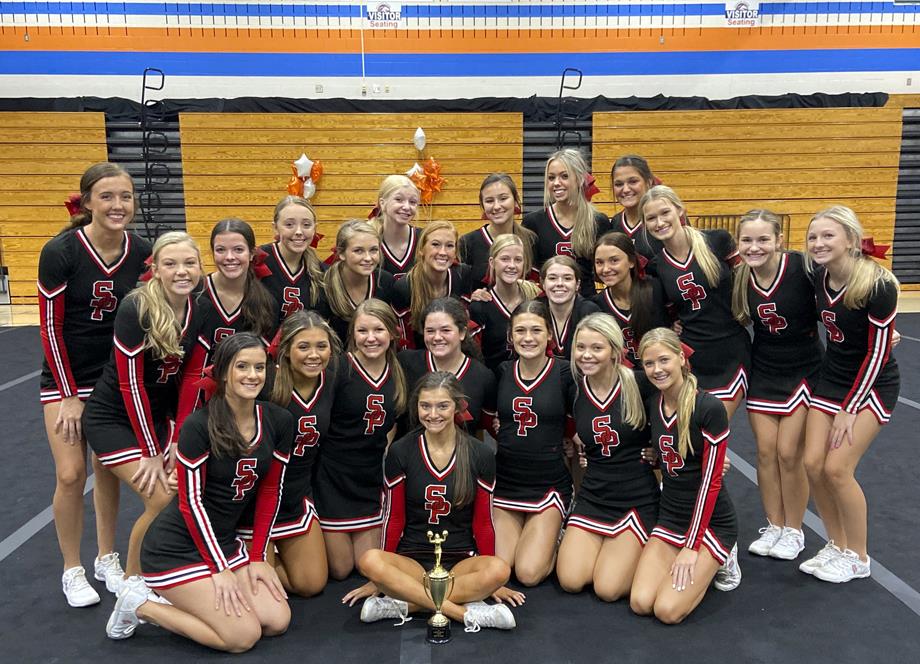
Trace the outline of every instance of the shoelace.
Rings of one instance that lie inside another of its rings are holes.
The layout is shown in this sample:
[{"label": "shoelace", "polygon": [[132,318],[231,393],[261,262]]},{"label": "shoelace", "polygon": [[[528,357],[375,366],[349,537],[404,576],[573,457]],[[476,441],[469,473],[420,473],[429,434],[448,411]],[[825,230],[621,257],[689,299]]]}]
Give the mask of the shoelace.
[{"label": "shoelace", "polygon": [[408,614],[404,616],[402,614],[400,617],[400,622],[394,624],[393,626],[396,627],[402,626],[404,624],[413,620],[413,618],[409,616],[408,617]]},{"label": "shoelace", "polygon": [[91,586],[85,576],[85,572],[77,571],[68,576],[66,583],[68,590],[83,590]]}]

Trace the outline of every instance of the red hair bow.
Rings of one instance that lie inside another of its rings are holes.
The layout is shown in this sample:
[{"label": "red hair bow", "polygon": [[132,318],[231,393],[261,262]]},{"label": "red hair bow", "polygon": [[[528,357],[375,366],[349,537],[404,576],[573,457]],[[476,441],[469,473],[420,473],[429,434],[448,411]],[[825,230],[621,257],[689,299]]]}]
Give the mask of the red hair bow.
[{"label": "red hair bow", "polygon": [[586,175],[583,187],[583,193],[586,200],[590,202],[594,195],[600,193],[600,189],[596,186],[596,178],[590,173],[586,174]]},{"label": "red hair bow", "polygon": [[461,399],[455,412],[454,419],[455,424],[461,426],[473,420],[473,418],[468,409],[469,405],[465,399]]},{"label": "red hair bow", "polygon": [[681,349],[684,355],[688,370],[691,368],[690,359],[694,353],[694,349],[685,343],[681,341]]},{"label": "red hair bow", "polygon": [[139,279],[140,282],[146,282],[151,280],[153,275],[152,272],[152,268],[153,256],[151,255],[146,258],[144,262],[145,267],[145,271],[140,274]]},{"label": "red hair bow", "polygon": [[310,243],[310,247],[314,249],[318,247],[319,242],[325,237],[322,233],[315,232],[313,238]]},{"label": "red hair bow", "polygon": [[554,357],[556,351],[558,347],[556,341],[551,336],[548,340],[546,349],[545,353],[547,357]]},{"label": "red hair bow", "polygon": [[272,357],[273,360],[277,361],[278,357],[279,348],[281,340],[282,334],[282,329],[279,327],[274,336],[271,342],[266,350],[267,354]]},{"label": "red hair bow", "polygon": [[886,259],[886,252],[890,249],[890,245],[876,245],[874,242],[872,237],[867,237],[862,240],[861,245],[861,253],[865,256],[882,260]]},{"label": "red hair bow", "polygon": [[251,264],[253,272],[258,279],[263,279],[272,275],[270,268],[264,263],[269,254],[259,247],[254,250],[252,262]]},{"label": "red hair bow", "polygon": [[332,252],[329,257],[325,258],[324,264],[331,267],[338,259],[337,247],[333,247]]},{"label": "red hair bow", "polygon": [[636,271],[636,275],[639,280],[645,280],[647,276],[646,270],[649,260],[643,255],[637,253],[635,265]]},{"label": "red hair bow", "polygon": [[72,193],[64,202],[64,207],[69,211],[70,216],[74,216],[80,213],[82,209],[82,197],[80,193]]},{"label": "red hair bow", "polygon": [[193,384],[195,387],[203,391],[205,402],[209,401],[217,390],[218,385],[216,381],[213,377],[213,365],[208,365],[203,369],[201,378]]},{"label": "red hair bow", "polygon": [[373,207],[367,217],[368,220],[372,220],[376,218],[380,215],[381,210],[379,204]]},{"label": "red hair bow", "polygon": [[652,177],[652,182],[653,186],[663,185],[663,182],[659,177],[655,176]]},{"label": "red hair bow", "polygon": [[632,361],[630,358],[628,349],[625,347],[621,353],[620,359],[620,363],[624,366],[629,369],[635,369],[636,365]]}]

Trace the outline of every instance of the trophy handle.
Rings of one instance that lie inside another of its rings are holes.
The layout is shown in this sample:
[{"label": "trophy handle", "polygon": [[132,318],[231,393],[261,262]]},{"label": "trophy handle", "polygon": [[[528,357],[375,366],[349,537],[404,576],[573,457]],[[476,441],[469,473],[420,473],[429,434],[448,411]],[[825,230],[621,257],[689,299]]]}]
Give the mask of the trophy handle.
[{"label": "trophy handle", "polygon": [[454,586],[455,578],[453,574],[454,573],[450,573],[448,579],[448,587],[447,591],[445,595],[445,599],[449,598],[452,592]]}]

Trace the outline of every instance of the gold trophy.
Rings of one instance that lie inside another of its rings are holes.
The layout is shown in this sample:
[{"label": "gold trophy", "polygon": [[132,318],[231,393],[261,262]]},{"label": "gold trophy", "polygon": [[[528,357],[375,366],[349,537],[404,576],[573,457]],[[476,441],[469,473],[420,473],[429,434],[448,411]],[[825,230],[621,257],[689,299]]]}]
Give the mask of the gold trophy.
[{"label": "gold trophy", "polygon": [[435,559],[434,567],[426,573],[422,580],[426,593],[434,604],[435,612],[428,621],[427,636],[427,641],[432,644],[442,644],[451,641],[451,627],[450,620],[441,611],[442,604],[453,588],[454,577],[450,572],[441,566],[441,546],[447,537],[448,533],[445,529],[439,536],[428,530],[427,535],[430,542],[434,545]]}]

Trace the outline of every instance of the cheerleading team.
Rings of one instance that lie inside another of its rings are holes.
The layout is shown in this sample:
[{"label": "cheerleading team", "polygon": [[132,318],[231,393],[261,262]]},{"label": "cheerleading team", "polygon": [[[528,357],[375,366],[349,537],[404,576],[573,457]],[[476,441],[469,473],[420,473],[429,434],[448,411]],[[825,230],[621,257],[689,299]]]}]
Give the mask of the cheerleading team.
[{"label": "cheerleading team", "polygon": [[[111,343],[117,307],[134,288],[150,254],[150,243],[126,229],[135,213],[135,193],[132,178],[122,167],[109,163],[98,163],[88,168],[80,179],[80,194],[70,202],[71,224],[42,248],[38,270],[38,295],[43,358],[40,395],[46,431],[55,466],[55,488],[52,506],[57,537],[63,560],[62,588],[68,605],[80,608],[100,602],[99,594],[87,581],[80,554],[83,521],[87,450],[82,419],[86,403],[111,355]],[[114,593],[120,588],[123,573],[114,542],[119,500],[119,481],[93,454],[94,500],[98,553],[93,566],[93,576]]]},{"label": "cheerleading team", "polygon": [[476,632],[483,628],[512,629],[516,624],[509,606],[502,602],[490,605],[482,601],[504,590],[513,597],[508,604],[520,604],[523,597],[502,587],[511,573],[507,564],[495,555],[496,537],[491,506],[496,471],[494,454],[481,442],[467,434],[462,425],[465,397],[458,379],[450,372],[437,371],[426,374],[414,389],[410,408],[419,426],[392,444],[385,458],[386,516],[381,546],[362,554],[358,567],[370,582],[344,596],[343,603],[352,604],[364,597],[360,619],[366,623],[388,618],[406,622],[409,612],[435,610],[423,584],[423,577],[433,563],[433,551],[427,535],[432,530],[448,532],[441,559],[451,571],[454,579],[440,610],[450,619],[464,625],[467,632]]},{"label": "cheerleading team", "polygon": [[[281,582],[265,555],[278,507],[293,434],[292,416],[284,407],[256,400],[265,383],[267,358],[262,340],[246,331],[224,339],[215,350],[213,370],[216,390],[206,406],[189,416],[180,433],[177,454],[178,499],[161,512],[144,538],[141,559],[143,578],[130,578],[119,596],[107,626],[108,637],[120,640],[131,637],[142,620],[217,650],[238,653],[251,649],[261,638],[285,633],[291,614]],[[241,518],[249,505],[254,504],[253,536],[249,551],[236,531]],[[149,600],[147,586],[155,589],[168,604]]]},{"label": "cheerleading team", "polygon": [[732,305],[736,320],[743,325],[751,325],[754,332],[750,382],[746,405],[758,452],[757,480],[768,523],[748,549],[753,554],[788,560],[796,559],[804,547],[803,519],[809,497],[808,482],[803,462],[805,424],[823,353],[817,330],[817,317],[813,285],[802,254],[784,251],[781,218],[766,210],[752,210],[741,217],[737,233],[738,250],[742,261],[736,273]]},{"label": "cheerleading team", "polygon": [[422,231],[411,223],[416,220],[420,198],[420,192],[411,179],[404,175],[390,175],[383,180],[380,186],[376,205],[370,214],[369,219],[378,232],[380,240],[381,268],[397,279],[403,278],[414,264],[421,232]]},{"label": "cheerleading team", "polygon": [[826,330],[827,345],[806,423],[805,446],[805,466],[812,494],[830,540],[815,556],[800,565],[801,570],[827,582],[841,583],[871,575],[867,538],[868,513],[866,499],[855,474],[860,461],[879,432],[889,420],[899,397],[900,381],[898,366],[891,352],[896,317],[899,283],[892,273],[872,260],[885,254],[865,235],[855,212],[843,206],[834,206],[816,214],[807,228],[806,243],[809,265],[813,268],[818,315]]}]

